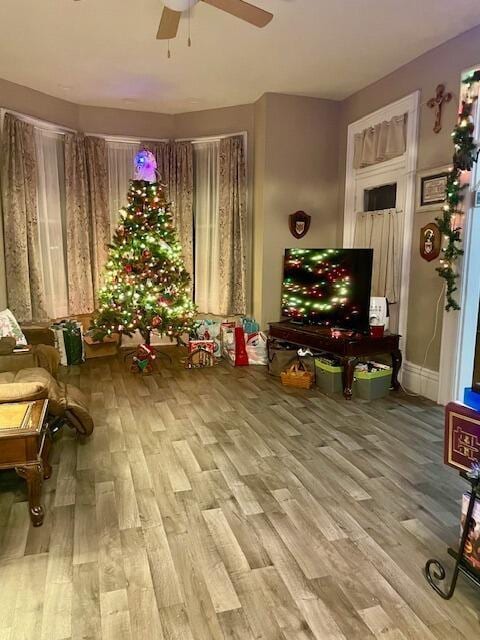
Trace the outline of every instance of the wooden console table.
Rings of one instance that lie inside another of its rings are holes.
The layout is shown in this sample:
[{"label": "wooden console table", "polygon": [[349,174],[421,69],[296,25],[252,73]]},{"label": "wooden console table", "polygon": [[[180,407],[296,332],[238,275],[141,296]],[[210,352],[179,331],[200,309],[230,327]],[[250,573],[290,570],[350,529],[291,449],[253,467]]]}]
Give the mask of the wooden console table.
[{"label": "wooden console table", "polygon": [[338,356],[342,360],[343,370],[343,381],[344,395],[345,399],[351,399],[355,367],[360,358],[389,353],[392,359],[392,374],[391,387],[396,390],[400,387],[398,380],[398,375],[402,362],[402,356],[399,346],[400,335],[386,333],[382,338],[375,338],[370,336],[349,331],[333,332],[328,328],[304,325],[299,325],[290,321],[270,323],[268,341],[282,341],[291,343],[300,347],[306,347]]},{"label": "wooden console table", "polygon": [[28,416],[20,427],[10,427],[4,424],[0,430],[0,469],[14,469],[19,476],[26,480],[28,493],[29,511],[33,526],[39,526],[43,523],[44,511],[41,502],[41,494],[42,480],[50,477],[52,469],[48,461],[48,455],[50,447],[50,436],[45,419],[48,404],[48,400],[31,401]]}]

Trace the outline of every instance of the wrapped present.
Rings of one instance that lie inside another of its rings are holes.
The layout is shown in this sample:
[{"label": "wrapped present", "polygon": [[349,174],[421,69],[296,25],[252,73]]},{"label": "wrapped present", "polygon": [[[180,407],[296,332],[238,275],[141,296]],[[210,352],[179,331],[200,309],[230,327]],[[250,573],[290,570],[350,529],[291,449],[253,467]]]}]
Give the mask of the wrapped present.
[{"label": "wrapped present", "polygon": [[189,354],[201,348],[209,352],[214,355],[216,350],[216,343],[214,340],[202,339],[190,339],[188,343],[188,350]]},{"label": "wrapped present", "polygon": [[56,346],[60,354],[60,362],[63,366],[80,364],[85,361],[84,343],[83,336],[83,326],[81,322],[70,320],[65,320],[60,322],[54,323],[51,327],[54,333]]},{"label": "wrapped present", "polygon": [[240,326],[222,326],[222,355],[226,358],[228,362],[234,366],[246,366],[249,364],[247,351],[246,348],[246,341],[247,337],[242,327]]},{"label": "wrapped present", "polygon": [[184,362],[185,368],[189,369],[211,367],[217,363],[217,360],[214,354],[215,346],[215,342],[212,340],[191,340],[189,343],[189,353]]},{"label": "wrapped present", "polygon": [[234,364],[235,358],[235,323],[231,322],[224,322],[221,326],[221,342],[222,356],[228,360],[232,364]]},{"label": "wrapped present", "polygon": [[90,331],[85,334],[84,340],[85,348],[85,355],[86,359],[116,355],[118,351],[118,347],[120,340],[120,334],[113,334],[109,336],[105,336],[102,340],[96,340]]},{"label": "wrapped present", "polygon": [[267,347],[267,337],[262,331],[248,335],[246,342],[246,350],[248,357],[249,365],[258,365],[267,366],[268,362]]},{"label": "wrapped present", "polygon": [[259,333],[260,329],[260,327],[258,323],[253,319],[252,318],[244,317],[242,320],[242,325],[245,332],[246,333],[250,335]]},{"label": "wrapped present", "polygon": [[193,337],[200,340],[213,340],[215,344],[214,356],[220,359],[222,354],[221,341],[221,329],[222,323],[220,320],[210,319],[207,319],[196,322],[193,333]]}]

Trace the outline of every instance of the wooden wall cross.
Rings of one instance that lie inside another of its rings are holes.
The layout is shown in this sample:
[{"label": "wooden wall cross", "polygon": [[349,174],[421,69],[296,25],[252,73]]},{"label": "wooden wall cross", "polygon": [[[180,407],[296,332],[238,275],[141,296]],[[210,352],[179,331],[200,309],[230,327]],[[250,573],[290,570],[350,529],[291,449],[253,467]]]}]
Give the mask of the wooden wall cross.
[{"label": "wooden wall cross", "polygon": [[436,109],[435,116],[436,114],[435,122],[433,130],[436,133],[440,133],[442,126],[441,121],[443,104],[449,102],[452,98],[452,92],[445,92],[445,84],[439,84],[436,89],[436,93],[435,97],[428,100],[427,105],[429,108]]}]

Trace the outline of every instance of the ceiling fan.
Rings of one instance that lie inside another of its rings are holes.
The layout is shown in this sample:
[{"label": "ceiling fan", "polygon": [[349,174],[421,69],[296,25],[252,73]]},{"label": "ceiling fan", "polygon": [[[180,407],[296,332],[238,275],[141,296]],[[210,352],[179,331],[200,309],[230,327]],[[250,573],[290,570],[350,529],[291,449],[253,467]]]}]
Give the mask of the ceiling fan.
[{"label": "ceiling fan", "polygon": [[199,2],[202,1],[214,7],[224,11],[253,25],[260,28],[265,26],[273,19],[273,14],[251,4],[243,0],[163,0],[164,8],[156,38],[162,40],[167,40],[175,38],[177,34],[180,19],[183,12],[188,10]]}]

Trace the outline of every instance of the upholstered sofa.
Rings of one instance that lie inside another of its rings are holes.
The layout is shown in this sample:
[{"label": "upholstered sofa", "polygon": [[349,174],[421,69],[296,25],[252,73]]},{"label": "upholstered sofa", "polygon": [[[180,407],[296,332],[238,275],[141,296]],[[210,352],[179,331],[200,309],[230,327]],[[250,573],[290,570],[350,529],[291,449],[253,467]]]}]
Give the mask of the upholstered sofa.
[{"label": "upholstered sofa", "polygon": [[28,353],[23,353],[7,355],[0,355],[0,403],[49,399],[48,411],[50,415],[63,419],[78,431],[79,435],[86,436],[91,434],[94,426],[92,418],[88,410],[88,403],[82,392],[75,386],[61,382],[56,379],[60,357],[54,346],[54,333],[45,327],[22,327],[23,332],[32,348]]}]

